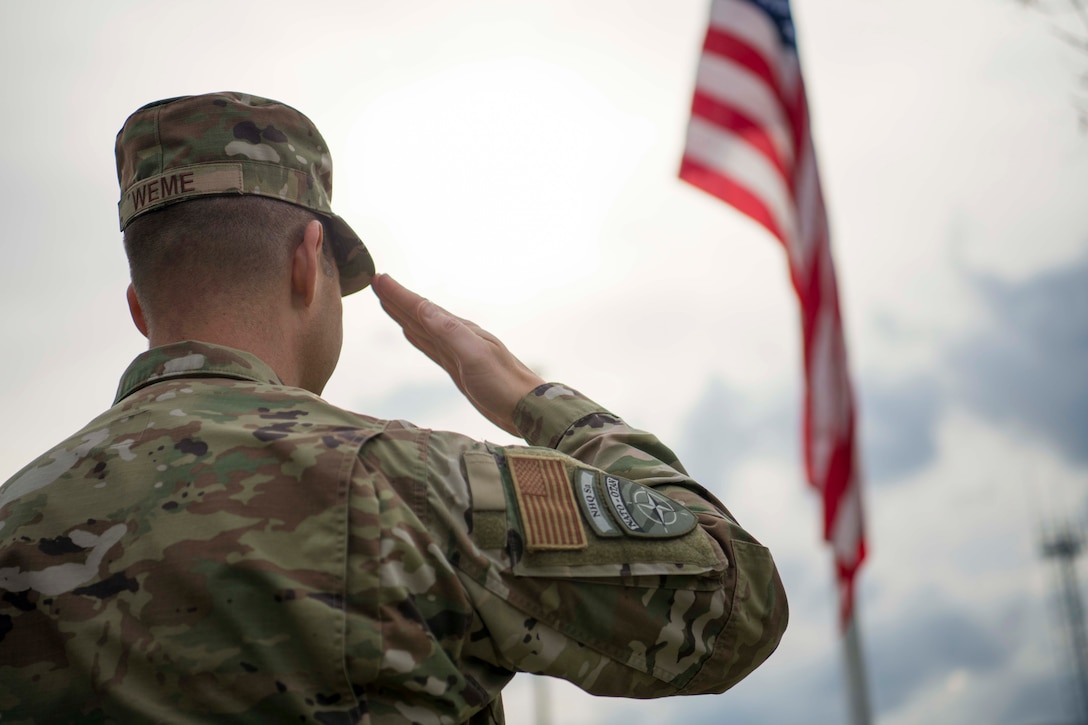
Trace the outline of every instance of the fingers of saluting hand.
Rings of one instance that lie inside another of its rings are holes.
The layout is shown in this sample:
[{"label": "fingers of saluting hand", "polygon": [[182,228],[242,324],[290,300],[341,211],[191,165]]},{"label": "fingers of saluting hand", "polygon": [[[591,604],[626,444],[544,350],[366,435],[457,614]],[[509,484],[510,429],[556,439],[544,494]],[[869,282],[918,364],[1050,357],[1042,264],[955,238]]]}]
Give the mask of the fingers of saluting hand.
[{"label": "fingers of saluting hand", "polygon": [[430,358],[456,377],[458,365],[456,350],[459,341],[463,346],[465,341],[460,339],[468,330],[468,323],[401,285],[388,274],[376,275],[372,284],[384,310],[401,326],[407,339]]},{"label": "fingers of saluting hand", "polygon": [[431,322],[429,318],[442,317],[453,317],[449,313],[402,285],[387,274],[377,274],[371,284],[384,309],[402,326],[423,327],[424,320]]},{"label": "fingers of saluting hand", "polygon": [[387,274],[377,274],[372,281],[372,288],[379,299],[383,308],[400,326],[419,326],[417,315],[420,304],[426,300],[403,286]]},{"label": "fingers of saluting hand", "polygon": [[456,316],[404,287],[386,274],[375,275],[372,286],[384,309],[401,327],[407,340],[449,373],[459,389],[482,414],[501,428],[515,435],[519,434],[512,418],[517,402],[543,381],[522,363],[496,338],[473,323]]}]

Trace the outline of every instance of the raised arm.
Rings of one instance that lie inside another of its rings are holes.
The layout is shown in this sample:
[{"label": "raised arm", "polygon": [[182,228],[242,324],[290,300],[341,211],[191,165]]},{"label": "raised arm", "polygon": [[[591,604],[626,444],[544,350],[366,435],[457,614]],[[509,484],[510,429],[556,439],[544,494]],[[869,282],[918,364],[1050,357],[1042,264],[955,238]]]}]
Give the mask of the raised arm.
[{"label": "raised arm", "polygon": [[689,477],[673,453],[652,434],[631,428],[617,416],[567,386],[541,381],[491,334],[423,299],[384,275],[375,280],[375,293],[412,343],[445,369],[476,408],[499,427],[523,437],[531,447],[472,444],[461,436],[431,435],[428,460],[460,462],[460,467],[432,480],[428,492],[443,523],[433,531],[439,540],[458,539],[461,552],[454,565],[476,611],[476,629],[461,653],[510,670],[535,672],[564,678],[595,694],[639,698],[724,691],[753,670],[774,651],[787,624],[787,603],[771,553],[737,523],[722,503]]}]

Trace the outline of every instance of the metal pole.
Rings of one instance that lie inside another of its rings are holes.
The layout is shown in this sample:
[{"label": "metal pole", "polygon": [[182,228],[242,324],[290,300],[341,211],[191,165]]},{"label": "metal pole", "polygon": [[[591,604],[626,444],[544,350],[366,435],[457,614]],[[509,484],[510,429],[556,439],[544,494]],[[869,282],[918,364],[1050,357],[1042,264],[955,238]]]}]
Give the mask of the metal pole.
[{"label": "metal pole", "polygon": [[1060,559],[1064,606],[1071,633],[1071,645],[1076,681],[1075,685],[1079,695],[1079,717],[1082,722],[1088,722],[1088,638],[1085,631],[1084,620],[1084,611],[1074,565],[1074,560],[1071,556]]},{"label": "metal pole", "polygon": [[1088,722],[1088,634],[1085,627],[1085,614],[1074,562],[1083,550],[1083,537],[1067,524],[1048,535],[1044,534],[1042,550],[1044,558],[1057,558],[1059,567],[1062,613],[1069,640],[1074,671],[1074,684],[1077,694],[1078,722]]},{"label": "metal pole", "polygon": [[852,610],[852,614],[843,635],[846,677],[846,686],[850,716],[851,725],[871,725],[872,720],[866,671],[861,646],[856,601]]}]

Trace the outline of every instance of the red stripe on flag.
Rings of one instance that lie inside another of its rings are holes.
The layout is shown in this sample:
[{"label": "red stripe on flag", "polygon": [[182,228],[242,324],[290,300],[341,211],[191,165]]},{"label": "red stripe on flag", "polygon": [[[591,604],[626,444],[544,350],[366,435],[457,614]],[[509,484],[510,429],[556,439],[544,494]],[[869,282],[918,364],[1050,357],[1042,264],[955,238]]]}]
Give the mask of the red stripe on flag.
[{"label": "red stripe on flag", "polygon": [[775,96],[783,103],[783,108],[788,111],[785,97],[779,84],[775,69],[757,50],[751,47],[741,39],[718,27],[711,26],[708,30],[704,46],[704,53],[712,54],[730,60],[743,67],[756,76],[773,91]]},{"label": "red stripe on flag", "polygon": [[776,168],[788,185],[792,188],[791,179],[785,162],[780,155],[768,130],[762,125],[757,123],[740,111],[701,92],[697,89],[694,96],[692,107],[692,115],[697,116],[720,128],[730,131],[763,154]]},{"label": "red stripe on flag", "polygon": [[825,538],[830,538],[850,481],[853,451],[853,440],[847,440],[836,446],[831,453],[823,491],[825,506]]},{"label": "red stripe on flag", "polygon": [[743,39],[731,34],[720,26],[709,26],[703,52],[729,60],[745,69],[766,86],[778,100],[784,116],[790,124],[795,151],[801,148],[801,140],[808,131],[806,98],[803,84],[797,82],[795,93],[789,94],[783,87],[773,61],[778,59],[768,59],[757,49],[747,44]]},{"label": "red stripe on flag", "polygon": [[681,163],[680,176],[684,180],[730,204],[763,226],[784,244],[785,238],[767,205],[744,185],[730,177],[707,167],[685,156]]}]

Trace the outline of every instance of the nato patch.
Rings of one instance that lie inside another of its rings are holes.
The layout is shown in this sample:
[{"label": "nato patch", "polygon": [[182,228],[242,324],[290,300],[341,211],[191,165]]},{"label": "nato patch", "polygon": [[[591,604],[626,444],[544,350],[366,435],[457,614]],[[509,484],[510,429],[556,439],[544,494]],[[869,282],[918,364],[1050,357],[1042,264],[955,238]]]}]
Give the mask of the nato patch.
[{"label": "nato patch", "polygon": [[680,536],[693,530],[697,524],[696,516],[681,504],[646,486],[602,472],[604,493],[611,511],[625,533],[631,536],[655,538],[668,538]]},{"label": "nato patch", "polygon": [[605,510],[597,485],[597,472],[585,469],[578,469],[576,480],[576,489],[583,513],[593,529],[600,537],[620,537],[622,533]]}]

